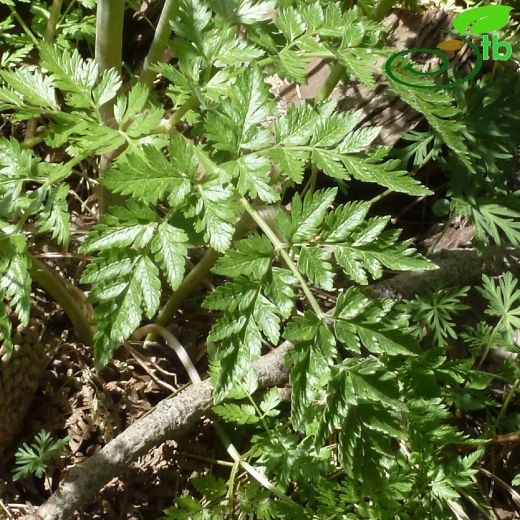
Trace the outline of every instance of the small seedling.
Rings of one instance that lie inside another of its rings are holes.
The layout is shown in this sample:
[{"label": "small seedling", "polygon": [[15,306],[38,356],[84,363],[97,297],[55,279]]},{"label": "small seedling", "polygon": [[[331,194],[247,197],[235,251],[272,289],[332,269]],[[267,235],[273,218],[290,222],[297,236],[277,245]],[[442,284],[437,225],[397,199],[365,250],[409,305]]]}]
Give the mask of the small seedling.
[{"label": "small seedling", "polygon": [[54,441],[50,433],[42,429],[35,437],[34,442],[30,445],[26,443],[19,447],[15,455],[16,461],[16,467],[13,471],[13,482],[26,477],[30,474],[34,474],[37,478],[41,478],[45,475],[50,461],[59,457],[61,450],[69,441],[68,437]]}]

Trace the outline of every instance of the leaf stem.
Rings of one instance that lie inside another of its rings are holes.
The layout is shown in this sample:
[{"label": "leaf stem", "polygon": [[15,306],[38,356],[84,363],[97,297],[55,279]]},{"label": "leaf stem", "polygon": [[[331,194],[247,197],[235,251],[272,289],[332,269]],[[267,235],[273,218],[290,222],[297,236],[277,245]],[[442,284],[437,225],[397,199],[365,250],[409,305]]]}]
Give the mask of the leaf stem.
[{"label": "leaf stem", "polygon": [[122,63],[122,43],[123,25],[125,6],[124,0],[98,0],[96,19],[95,59],[100,72],[113,68],[120,72]]},{"label": "leaf stem", "polygon": [[44,37],[44,42],[49,44],[53,40],[56,33],[58,23],[60,16],[61,8],[64,0],[53,0],[52,6],[50,12],[50,16],[47,24],[46,31]]},{"label": "leaf stem", "polygon": [[181,120],[184,115],[190,110],[198,106],[200,102],[198,96],[194,94],[180,107],[175,111],[167,122],[162,126],[161,131],[169,133],[174,130],[176,126]]},{"label": "leaf stem", "polygon": [[177,14],[180,4],[180,0],[166,0],[164,4],[158,24],[155,33],[154,38],[148,53],[144,61],[143,67],[140,78],[141,83],[149,87],[153,84],[154,74],[150,66],[159,61],[163,52],[166,49],[171,32],[170,22]]},{"label": "leaf stem", "polygon": [[[321,89],[315,97],[315,101],[321,102],[327,99],[331,94],[341,78],[345,77],[346,71],[345,67],[341,63],[337,63],[332,66],[331,71],[324,84]],[[392,7],[395,0],[380,0],[372,16],[372,19],[379,22],[384,19]]]},{"label": "leaf stem", "polygon": [[214,249],[209,249],[195,267],[191,270],[171,296],[157,318],[155,324],[163,327],[168,326],[171,319],[184,300],[197,286],[200,282],[211,270],[218,258],[219,254]]},{"label": "leaf stem", "polygon": [[[43,41],[47,44],[50,44],[54,38],[56,31],[57,25],[60,15],[63,0],[53,0],[49,17]],[[27,123],[23,142],[22,146],[26,148],[32,148],[32,147],[42,141],[38,141],[39,137],[35,137],[36,130],[37,126],[38,118],[32,118]],[[43,140],[42,136],[41,140]]]},{"label": "leaf stem", "polygon": [[[98,0],[96,19],[95,59],[100,73],[112,68],[120,72],[122,65],[122,43],[125,0]],[[100,212],[104,213],[112,206],[120,204],[123,199],[100,185],[98,193]],[[104,123],[108,126],[113,117],[114,99],[101,106],[99,112]],[[106,155],[100,159],[99,174],[101,174],[110,167],[111,161]]]},{"label": "leaf stem", "polygon": [[65,280],[54,270],[34,257],[31,257],[31,277],[58,303],[69,318],[73,325],[77,336],[80,341],[86,345],[93,345],[94,341],[91,326],[82,308],[82,303],[78,301],[81,296],[81,291],[76,288],[79,298],[73,294],[69,288],[70,284]]},{"label": "leaf stem", "polygon": [[246,210],[258,226],[265,234],[282,257],[291,271],[297,279],[308,301],[316,315],[321,320],[325,317],[317,301],[293,260],[287,252],[285,248],[285,244],[282,243],[276,234],[262,217],[243,196],[240,201]]},{"label": "leaf stem", "polygon": [[10,10],[14,17],[20,25],[23,30],[37,48],[39,47],[40,43],[39,41],[31,30],[27,25],[23,19],[19,14],[14,6],[9,5]]},{"label": "leaf stem", "polygon": [[337,85],[341,78],[345,77],[346,71],[345,67],[341,63],[336,63],[332,66],[331,71],[325,82],[315,97],[315,102],[321,102],[329,98],[329,97]]},{"label": "leaf stem", "polygon": [[516,379],[506,397],[498,415],[495,422],[495,430],[506,412],[509,405],[511,401],[518,389],[520,385],[520,379]]}]

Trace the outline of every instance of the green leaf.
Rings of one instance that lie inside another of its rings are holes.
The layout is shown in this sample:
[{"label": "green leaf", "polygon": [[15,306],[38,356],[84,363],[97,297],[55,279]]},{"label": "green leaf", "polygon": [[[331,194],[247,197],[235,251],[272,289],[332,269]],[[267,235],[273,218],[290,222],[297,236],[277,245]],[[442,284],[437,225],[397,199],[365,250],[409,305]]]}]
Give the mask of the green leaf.
[{"label": "green leaf", "polygon": [[67,197],[70,187],[66,184],[62,184],[55,188],[51,188],[48,193],[45,206],[38,216],[36,224],[42,232],[52,231],[52,238],[62,245],[66,248],[70,242],[71,234],[70,218]]},{"label": "green leaf", "polygon": [[303,201],[298,193],[292,198],[290,222],[285,225],[286,229],[283,229],[285,235],[290,238],[292,243],[302,242],[306,242],[318,233],[318,229],[325,217],[328,209],[336,197],[337,189],[333,188],[306,194]]},{"label": "green leaf", "polygon": [[504,331],[510,343],[513,344],[516,332],[520,327],[520,289],[518,286],[518,282],[513,276],[511,272],[506,272],[498,278],[498,283],[486,275],[482,275],[483,287],[477,289],[484,297],[488,302],[488,307],[485,312],[489,315],[499,319],[499,328]]},{"label": "green leaf", "polygon": [[207,135],[216,145],[220,149],[230,151],[236,158],[242,149],[247,150],[254,150],[268,143],[268,133],[261,126],[272,112],[272,102],[262,74],[258,68],[249,68],[237,78],[236,83],[229,90],[228,99],[223,102],[221,109],[208,113],[205,123]]},{"label": "green leaf", "polygon": [[185,260],[187,253],[186,243],[188,239],[185,233],[167,223],[163,222],[158,226],[156,234],[150,245],[151,251],[154,255],[154,259],[161,267],[166,274],[170,286],[174,291],[179,286],[183,279],[185,268]]},{"label": "green leaf", "polygon": [[145,314],[150,319],[152,319],[156,312],[160,304],[161,286],[159,278],[159,270],[148,257],[143,256],[136,265],[135,272],[135,278],[139,280],[142,293],[142,303]]},{"label": "green leaf", "polygon": [[287,359],[291,366],[290,379],[292,390],[292,419],[295,427],[301,427],[305,412],[311,401],[319,395],[320,391],[328,382],[330,375],[330,368],[336,355],[336,341],[326,325],[319,320],[314,314],[308,312],[302,317],[294,317],[288,324],[284,333],[285,338],[295,343],[295,347],[288,353]]},{"label": "green leaf", "polygon": [[[464,140],[464,126],[455,118],[459,115],[459,110],[453,106],[453,98],[444,91],[440,91],[432,89],[410,89],[410,87],[392,81],[390,86],[395,93],[409,105],[420,113],[424,115],[429,124],[434,131],[436,136],[450,148],[458,159],[471,171],[473,171],[473,167],[470,161],[467,147]],[[416,76],[403,74],[403,79],[416,83]]]},{"label": "green leaf", "polygon": [[204,239],[208,241],[211,247],[217,251],[223,252],[229,248],[234,232],[234,223],[236,219],[237,205],[234,192],[230,189],[223,186],[221,180],[214,178],[207,178],[197,185],[199,194],[194,205],[184,213],[187,217],[196,216],[195,229],[198,232],[204,231]]},{"label": "green leaf", "polygon": [[0,201],[5,203],[9,211],[13,211],[23,197],[24,189],[24,182],[34,180],[33,168],[36,161],[33,159],[31,151],[22,149],[19,141],[11,137],[9,140],[5,138],[0,138]]},{"label": "green leaf", "polygon": [[417,196],[430,195],[434,192],[425,187],[418,181],[414,179],[405,171],[394,169],[400,162],[391,160],[381,164],[375,164],[371,161],[366,159],[347,155],[343,155],[342,159],[347,171],[355,178],[362,181],[376,183],[382,186],[389,188],[394,191]]},{"label": "green leaf", "polygon": [[305,166],[309,156],[308,152],[300,150],[292,150],[285,148],[270,148],[267,153],[270,160],[279,166],[283,173],[293,180],[294,182],[298,184],[302,182],[304,175]]},{"label": "green leaf", "polygon": [[228,250],[226,254],[218,260],[212,271],[219,275],[234,278],[242,275],[250,277],[256,280],[263,278],[267,273],[271,265],[273,254],[273,249],[271,244],[265,236],[255,234],[247,238],[239,241],[235,244],[235,248]]},{"label": "green leaf", "polygon": [[333,289],[333,280],[332,267],[329,262],[331,254],[325,250],[318,247],[301,247],[298,263],[298,269],[309,278],[310,281],[325,290],[329,291]]},{"label": "green leaf", "polygon": [[305,25],[299,10],[292,7],[284,8],[278,10],[276,14],[275,21],[277,28],[281,30],[288,42],[292,42],[305,31]]},{"label": "green leaf", "polygon": [[53,84],[53,78],[43,75],[40,70],[27,67],[21,67],[14,70],[0,70],[0,76],[8,86],[22,96],[26,104],[30,106],[40,107],[45,109],[56,110],[58,109],[55,96],[55,92]]},{"label": "green leaf", "polygon": [[[233,165],[238,171],[238,181],[237,186],[238,192],[242,195],[249,194],[252,199],[257,197],[266,202],[274,203],[278,200],[280,196],[278,192],[270,183],[269,177],[271,170],[271,164],[267,159],[255,154],[249,154],[238,159]],[[227,165],[221,165],[225,168]]]},{"label": "green leaf", "polygon": [[8,236],[0,235],[0,292],[14,310],[18,318],[23,325],[27,325],[29,321],[31,302],[31,278],[29,273],[31,264],[27,251],[28,244],[26,236],[22,234],[15,234]]},{"label": "green leaf", "polygon": [[260,418],[256,414],[255,408],[251,405],[246,404],[242,405],[227,403],[213,407],[213,411],[226,422],[230,422],[239,425],[255,424],[259,422]]},{"label": "green leaf", "polygon": [[416,356],[418,346],[409,326],[406,315],[401,314],[394,308],[395,302],[387,300],[372,301],[367,294],[357,288],[351,287],[338,297],[334,314],[334,325],[337,338],[344,343],[347,349],[359,354],[361,344],[370,352],[376,354]]},{"label": "green leaf", "polygon": [[92,97],[96,107],[100,107],[115,97],[122,84],[121,78],[118,72],[114,69],[109,69],[102,73],[97,84],[92,91]]},{"label": "green leaf", "polygon": [[311,137],[310,145],[314,147],[328,147],[335,146],[344,140],[347,135],[353,130],[359,119],[359,114],[356,112],[345,112],[341,113],[337,113],[330,117],[325,118],[320,121]]},{"label": "green leaf", "polygon": [[[192,160],[180,166],[178,159],[174,162],[168,160],[158,147],[144,145],[138,152],[125,154],[112,169],[102,175],[100,182],[112,192],[128,196],[147,204],[155,205],[166,197],[171,207],[179,206],[185,199],[190,190],[190,184],[189,177],[194,175],[196,166]],[[184,170],[178,167],[184,165]],[[175,153],[173,146],[171,150]]]},{"label": "green leaf", "polygon": [[487,235],[492,238],[495,243],[499,245],[503,243],[502,232],[512,245],[516,246],[520,245],[520,213],[513,209],[485,200],[478,200],[471,204],[471,215],[475,223],[479,235],[483,236]]},{"label": "green leaf", "polygon": [[92,106],[93,100],[91,95],[98,78],[98,67],[94,60],[89,59],[83,60],[76,48],[72,53],[67,49],[60,49],[59,46],[44,44],[40,51],[42,66],[53,74],[55,86],[63,91],[69,105],[78,108],[88,108]]}]

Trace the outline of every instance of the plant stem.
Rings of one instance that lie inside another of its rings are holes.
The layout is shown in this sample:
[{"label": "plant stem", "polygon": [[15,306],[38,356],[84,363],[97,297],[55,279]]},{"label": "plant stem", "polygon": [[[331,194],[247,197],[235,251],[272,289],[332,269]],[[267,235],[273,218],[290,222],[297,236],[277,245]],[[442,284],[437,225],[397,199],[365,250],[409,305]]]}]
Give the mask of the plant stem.
[{"label": "plant stem", "polygon": [[[314,99],[319,102],[328,98],[340,80],[340,79],[344,77],[346,73],[345,67],[339,63],[333,65],[330,73],[321,89]],[[380,21],[384,19],[392,7],[395,0],[380,0],[371,18],[376,21]]]},{"label": "plant stem", "polygon": [[507,395],[502,406],[495,422],[495,430],[506,412],[509,405],[520,385],[520,379],[516,379],[510,390]]},{"label": "plant stem", "polygon": [[[95,59],[100,73],[112,68],[120,72],[122,65],[122,43],[125,0],[98,0],[96,19]],[[109,208],[122,202],[122,197],[114,195],[102,186],[99,186],[98,193],[100,212],[105,213]],[[104,123],[109,126],[113,119],[113,113],[114,99],[100,107],[100,114]],[[108,157],[104,156],[100,159],[99,171],[100,175],[110,167],[111,162]]]},{"label": "plant stem", "polygon": [[15,7],[10,5],[9,7],[14,17],[20,25],[23,30],[37,48],[39,47],[40,43],[39,41],[31,30],[27,25],[23,19],[16,10]]},{"label": "plant stem", "polygon": [[[52,6],[43,41],[47,44],[51,43],[55,34],[63,0],[53,0]],[[24,139],[22,146],[28,148],[30,148],[39,143],[35,137],[38,119],[36,117],[29,120],[26,125]]]},{"label": "plant stem", "polygon": [[173,131],[184,115],[190,110],[198,106],[200,102],[197,95],[193,94],[181,107],[175,111],[167,122],[162,127],[161,131],[165,132],[169,132]]},{"label": "plant stem", "polygon": [[[77,336],[80,341],[87,345],[93,345],[94,341],[91,326],[82,308],[82,304],[77,297],[73,295],[68,286],[68,282],[61,277],[58,273],[37,259],[33,257],[31,259],[31,277],[58,303],[69,318],[73,325]],[[78,295],[82,294],[78,289]]]},{"label": "plant stem", "polygon": [[172,317],[179,308],[184,300],[210,271],[220,255],[214,249],[209,249],[198,263],[183,280],[181,284],[171,296],[156,320],[154,324],[164,327],[168,325]]},{"label": "plant stem", "polygon": [[120,72],[122,63],[122,43],[123,25],[125,6],[124,0],[98,0],[96,19],[95,59],[100,73],[108,69],[113,68]]},{"label": "plant stem", "polygon": [[265,221],[262,217],[251,205],[246,199],[242,197],[241,202],[244,207],[258,226],[265,234],[282,257],[291,271],[297,279],[307,299],[318,319],[322,320],[324,317],[323,313],[318,303],[297,267],[290,256],[285,249],[285,244],[282,243],[276,234]]},{"label": "plant stem", "polygon": [[[188,273],[179,286],[170,297],[155,322],[155,324],[164,327],[168,326],[172,318],[182,303],[209,273],[219,257],[219,253],[214,250],[209,248],[197,265]],[[236,227],[234,239],[239,239],[247,229],[246,220],[243,215]],[[147,336],[146,341],[155,341],[158,337],[152,333]]]},{"label": "plant stem", "polygon": [[170,21],[176,16],[179,9],[180,0],[166,0],[163,7],[159,21],[157,26],[152,44],[146,57],[143,66],[140,78],[141,83],[149,87],[151,86],[154,78],[154,74],[150,67],[155,63],[159,61],[163,52],[166,49],[171,32]]},{"label": "plant stem", "polygon": [[53,0],[49,19],[47,24],[46,31],[44,37],[44,42],[49,43],[53,40],[55,35],[63,1],[64,0]]},{"label": "plant stem", "polygon": [[331,94],[340,80],[340,79],[344,77],[346,73],[346,69],[341,63],[336,63],[332,66],[331,71],[324,84],[320,90],[315,97],[315,101],[320,102],[326,100]]}]

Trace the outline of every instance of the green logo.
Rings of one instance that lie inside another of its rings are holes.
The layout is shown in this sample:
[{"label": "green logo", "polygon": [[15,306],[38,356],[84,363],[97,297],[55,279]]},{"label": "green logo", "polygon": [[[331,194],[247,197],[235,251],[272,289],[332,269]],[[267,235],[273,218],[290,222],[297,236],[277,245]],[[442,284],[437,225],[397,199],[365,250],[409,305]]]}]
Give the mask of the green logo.
[{"label": "green logo", "polygon": [[[512,7],[500,5],[492,5],[473,8],[465,11],[456,16],[453,23],[455,32],[445,31],[454,38],[447,39],[437,45],[437,49],[416,48],[408,49],[394,53],[387,61],[385,65],[385,71],[392,80],[403,85],[414,88],[420,88],[441,89],[450,88],[470,80],[476,76],[481,68],[483,61],[491,59],[503,61],[509,59],[512,54],[511,45],[507,42],[499,41],[496,34],[491,34],[491,40],[489,34],[501,29],[507,25]],[[451,80],[439,85],[427,85],[413,83],[396,75],[396,68],[401,63],[406,71],[414,75],[426,77],[435,77],[448,71],[451,59],[443,51],[456,52],[466,45],[471,49],[476,59],[474,67],[465,77]],[[405,55],[418,53],[433,55],[440,59],[440,64],[435,70],[423,71],[416,68],[408,59],[404,64],[402,59]],[[482,51],[468,38],[472,35],[482,35],[481,41]]]}]

